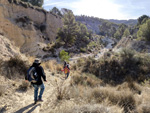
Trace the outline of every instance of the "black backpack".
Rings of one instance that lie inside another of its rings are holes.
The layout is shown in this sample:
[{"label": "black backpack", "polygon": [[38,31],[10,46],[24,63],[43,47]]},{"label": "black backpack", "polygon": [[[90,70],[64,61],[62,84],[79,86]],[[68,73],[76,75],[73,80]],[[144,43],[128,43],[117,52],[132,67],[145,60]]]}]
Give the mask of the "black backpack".
[{"label": "black backpack", "polygon": [[29,82],[36,83],[37,82],[39,77],[38,78],[38,74],[35,67],[30,67],[27,72],[27,78]]}]

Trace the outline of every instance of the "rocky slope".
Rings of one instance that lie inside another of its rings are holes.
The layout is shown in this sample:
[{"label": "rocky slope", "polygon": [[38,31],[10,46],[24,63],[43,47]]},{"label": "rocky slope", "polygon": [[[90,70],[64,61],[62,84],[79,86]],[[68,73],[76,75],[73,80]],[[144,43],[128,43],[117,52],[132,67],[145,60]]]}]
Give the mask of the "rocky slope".
[{"label": "rocky slope", "polygon": [[123,23],[127,25],[136,25],[138,21],[135,19],[123,20],[121,20],[109,19],[109,21],[114,23],[119,24]]},{"label": "rocky slope", "polygon": [[13,45],[10,41],[11,40],[9,40],[5,37],[1,35],[0,36],[0,59],[6,60],[10,58],[11,57],[16,56],[20,56],[21,54],[19,51],[19,49]]},{"label": "rocky slope", "polygon": [[113,49],[114,51],[117,50],[121,49],[122,48],[129,48],[135,50],[139,52],[145,52],[150,53],[150,48],[149,44],[150,46],[149,42],[143,41],[139,41],[134,39],[133,40],[131,36],[127,37],[123,37],[117,44]]},{"label": "rocky slope", "polygon": [[99,18],[86,16],[82,15],[83,16],[76,16],[76,21],[78,21],[86,25],[88,29],[92,30],[93,32],[98,34],[100,32],[99,27],[101,25],[105,22],[107,21],[110,22],[114,23],[114,25],[117,24],[115,25],[119,24],[123,24],[121,23],[128,25],[132,25],[133,26],[137,24],[137,20],[136,19],[134,20],[135,19],[125,20],[121,20],[107,19],[109,20]]},{"label": "rocky slope", "polygon": [[48,43],[54,41],[55,41],[57,29],[62,26],[62,22],[60,17],[44,10],[36,7],[34,7],[29,4],[17,1],[18,0],[0,0],[0,33],[4,35],[4,36],[8,38],[15,43],[15,45],[19,47],[21,52],[31,54],[36,56],[42,50],[38,51],[34,51],[36,50],[31,48],[34,46],[34,47],[39,50],[40,47],[39,42],[42,43]]}]

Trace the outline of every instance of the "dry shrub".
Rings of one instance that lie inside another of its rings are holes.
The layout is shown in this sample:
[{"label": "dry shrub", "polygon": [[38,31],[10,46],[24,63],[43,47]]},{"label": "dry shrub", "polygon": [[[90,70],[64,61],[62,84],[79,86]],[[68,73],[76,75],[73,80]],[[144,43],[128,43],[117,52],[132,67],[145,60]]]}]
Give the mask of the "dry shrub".
[{"label": "dry shrub", "polygon": [[19,86],[18,90],[23,91],[27,91],[28,87],[29,89],[30,83],[27,81],[25,81],[23,80],[21,85]]},{"label": "dry shrub", "polygon": [[129,81],[128,86],[132,92],[139,94],[141,94],[142,89],[141,89],[140,85],[139,85],[135,82],[130,82]]},{"label": "dry shrub", "polygon": [[71,109],[71,107],[66,109],[62,109],[61,112],[62,113],[122,113],[122,109],[117,106],[106,106],[102,104],[93,104],[95,105],[91,104],[87,104],[85,105],[79,105],[73,106]]},{"label": "dry shrub", "polygon": [[80,73],[74,73],[72,76],[71,81],[71,85],[80,85],[94,87],[99,85],[103,83],[102,82],[100,79],[96,79],[95,80],[94,75],[90,75],[89,77],[89,74],[83,73],[82,72],[82,76]]},{"label": "dry shrub", "polygon": [[128,91],[114,91],[116,90],[110,87],[111,88],[106,87],[108,88],[94,88],[91,92],[91,94],[89,98],[91,98],[91,101],[93,98],[96,102],[97,103],[101,103],[106,99],[108,99],[109,103],[113,105],[118,105],[122,108],[124,108],[124,111],[127,112],[134,110],[136,107],[136,101],[132,93]]},{"label": "dry shrub", "polygon": [[6,60],[3,64],[3,67],[2,72],[3,70],[3,75],[4,75],[10,79],[18,77],[20,78],[24,78],[24,74],[25,76],[27,72],[29,66],[28,66],[27,62],[23,61],[19,56],[15,56],[17,57],[11,58],[7,61]]},{"label": "dry shrub", "polygon": [[55,84],[52,85],[56,86],[56,98],[59,100],[65,99],[69,99],[69,98],[68,94],[69,90],[68,88],[64,86],[64,82],[63,81],[59,82],[58,83],[57,79],[55,79]]},{"label": "dry shrub", "polygon": [[126,90],[131,91],[134,93],[141,94],[142,90],[141,86],[135,82],[133,81],[129,81],[131,82],[124,82],[123,84],[119,85],[116,87],[118,91]]},{"label": "dry shrub", "polygon": [[148,104],[143,104],[138,107],[137,110],[138,113],[150,113],[150,103],[146,103]]},{"label": "dry shrub", "polygon": [[83,92],[83,89],[81,88],[77,87],[70,87],[70,88],[67,94],[65,95],[69,97],[67,98],[72,98],[76,99],[80,98],[81,94],[81,89],[82,89]]},{"label": "dry shrub", "polygon": [[57,63],[56,60],[49,60],[51,61],[43,62],[42,65],[45,69],[48,69],[52,72],[57,72],[57,73],[61,71],[63,67],[62,65]]},{"label": "dry shrub", "polygon": [[128,84],[129,83],[125,82],[121,84],[117,86],[116,85],[116,89],[119,91],[126,90],[130,91],[130,87],[129,89]]},{"label": "dry shrub", "polygon": [[[112,54],[112,56],[110,57],[102,57],[98,60],[92,59],[94,58],[89,58],[84,60],[81,67],[82,67],[82,72],[90,73],[93,74],[104,81],[106,83],[113,85],[117,85],[123,83],[125,80],[126,82],[126,77],[130,76],[132,79],[132,80],[140,83],[147,79],[148,78],[147,74],[148,76],[150,73],[149,66],[150,68],[150,56],[141,54],[131,50],[127,49],[123,49],[121,52],[116,55],[116,53]],[[78,66],[80,66],[79,64]]]},{"label": "dry shrub", "polygon": [[79,75],[73,75],[71,79],[71,85],[80,85],[78,84],[82,85],[85,85],[85,80],[86,82],[87,77]]}]

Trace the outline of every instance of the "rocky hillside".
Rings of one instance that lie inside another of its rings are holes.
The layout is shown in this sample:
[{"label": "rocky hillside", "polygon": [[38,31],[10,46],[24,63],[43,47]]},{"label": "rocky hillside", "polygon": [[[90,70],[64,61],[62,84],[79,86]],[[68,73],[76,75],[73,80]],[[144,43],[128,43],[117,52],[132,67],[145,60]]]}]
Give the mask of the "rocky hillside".
[{"label": "rocky hillside", "polygon": [[130,25],[136,25],[138,21],[135,19],[124,20],[120,20],[110,19],[108,21],[118,24],[125,23],[123,24]]},{"label": "rocky hillside", "polygon": [[4,60],[6,60],[10,58],[11,57],[20,55],[19,49],[17,47],[13,46],[13,44],[9,41],[11,40],[9,40],[5,37],[1,35],[0,36],[0,58]]},{"label": "rocky hillside", "polygon": [[150,48],[149,44],[150,46],[149,42],[143,41],[139,41],[134,39],[133,40],[131,36],[127,37],[123,37],[117,44],[114,48],[114,51],[122,48],[129,48],[139,52],[143,52],[150,53]]},{"label": "rocky hillside", "polygon": [[[55,40],[56,36],[57,29],[62,26],[62,22],[60,17],[37,7],[33,7],[32,5],[16,0],[0,0],[0,33],[2,34],[9,39],[14,42],[17,47],[19,47],[21,52],[24,53],[35,55],[38,55],[41,50],[41,44],[43,44],[51,42]],[[35,47],[34,48],[34,49],[31,48]],[[40,51],[36,51],[39,50],[40,50]]]},{"label": "rocky hillside", "polygon": [[88,29],[92,30],[93,32],[98,34],[100,31],[99,30],[99,26],[103,24],[103,23],[107,21],[108,22],[115,23],[112,25],[117,27],[117,24],[123,24],[121,23],[128,25],[136,25],[137,24],[137,20],[129,19],[131,20],[117,20],[109,19],[111,20],[102,19],[94,17],[84,16],[85,15],[81,16],[76,16],[76,21],[80,22],[86,25]]},{"label": "rocky hillside", "polygon": [[86,25],[88,29],[93,31],[95,33],[99,33],[99,25],[103,24],[101,23],[104,22],[104,19],[94,18],[95,17],[81,16],[75,16],[76,20],[77,21],[82,23]]}]

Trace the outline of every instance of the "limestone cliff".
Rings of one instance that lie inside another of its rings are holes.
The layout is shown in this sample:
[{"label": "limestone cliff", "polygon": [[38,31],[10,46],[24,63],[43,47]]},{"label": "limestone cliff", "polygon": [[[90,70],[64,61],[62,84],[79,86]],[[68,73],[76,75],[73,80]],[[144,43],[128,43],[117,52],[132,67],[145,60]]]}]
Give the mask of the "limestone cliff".
[{"label": "limestone cliff", "polygon": [[39,45],[43,44],[42,45],[50,42],[55,41],[56,33],[58,28],[62,26],[62,22],[60,17],[44,10],[42,8],[34,7],[29,4],[17,1],[18,0],[0,0],[0,34],[2,34],[6,37],[8,38],[15,43],[15,45],[19,47],[21,52],[36,56],[37,55],[42,51],[42,47]]}]

